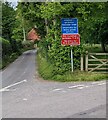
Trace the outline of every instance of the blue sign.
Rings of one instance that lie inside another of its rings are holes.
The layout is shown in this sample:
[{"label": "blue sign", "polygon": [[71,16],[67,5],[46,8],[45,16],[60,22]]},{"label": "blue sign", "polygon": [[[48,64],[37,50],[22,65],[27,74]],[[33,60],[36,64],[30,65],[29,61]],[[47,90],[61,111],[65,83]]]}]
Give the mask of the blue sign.
[{"label": "blue sign", "polygon": [[61,24],[62,22],[61,27],[62,34],[77,34],[78,32],[78,19],[76,18],[64,18],[62,19],[61,20]]}]

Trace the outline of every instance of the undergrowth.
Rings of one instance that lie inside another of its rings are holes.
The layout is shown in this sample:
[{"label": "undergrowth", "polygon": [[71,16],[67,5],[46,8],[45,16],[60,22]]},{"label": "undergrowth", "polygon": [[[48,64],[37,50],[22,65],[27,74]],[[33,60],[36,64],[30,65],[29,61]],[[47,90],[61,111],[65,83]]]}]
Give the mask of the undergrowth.
[{"label": "undergrowth", "polygon": [[108,75],[107,74],[97,73],[92,73],[94,72],[90,73],[86,72],[82,72],[78,70],[77,70],[72,73],[71,71],[67,72],[66,72],[63,74],[55,74],[55,66],[54,66],[45,59],[47,58],[43,58],[41,55],[41,53],[38,53],[37,57],[38,65],[38,71],[41,77],[45,80],[52,80],[61,82],[65,82],[78,81],[93,81],[106,80],[108,79]]}]

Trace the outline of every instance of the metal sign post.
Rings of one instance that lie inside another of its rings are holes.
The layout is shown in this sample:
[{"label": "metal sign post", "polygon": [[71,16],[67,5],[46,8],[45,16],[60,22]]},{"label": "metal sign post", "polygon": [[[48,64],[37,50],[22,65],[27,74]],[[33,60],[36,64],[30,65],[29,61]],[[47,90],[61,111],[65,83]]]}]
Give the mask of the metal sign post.
[{"label": "metal sign post", "polygon": [[71,46],[71,69],[73,73],[73,56],[72,45]]}]

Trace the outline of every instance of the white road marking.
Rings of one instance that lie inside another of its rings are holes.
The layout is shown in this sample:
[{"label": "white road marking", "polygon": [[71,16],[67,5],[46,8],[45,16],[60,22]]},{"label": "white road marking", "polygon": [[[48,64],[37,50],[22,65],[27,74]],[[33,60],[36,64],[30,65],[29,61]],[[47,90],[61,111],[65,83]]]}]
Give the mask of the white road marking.
[{"label": "white road marking", "polygon": [[73,89],[71,88],[83,87],[85,85],[76,85],[74,86],[70,86],[67,88]]},{"label": "white road marking", "polygon": [[103,85],[107,83],[105,83],[100,83],[97,85]]},{"label": "white road marking", "polygon": [[24,82],[27,82],[26,78],[25,80],[23,80],[21,81],[10,85],[1,89],[0,88],[0,92],[5,91],[9,91],[8,88],[15,86]]},{"label": "white road marking", "polygon": [[55,89],[52,91],[59,91],[63,89],[61,88],[57,88],[59,89]]},{"label": "white road marking", "polygon": [[27,101],[27,99],[25,98],[22,100]]},{"label": "white road marking", "polygon": [[83,87],[79,87],[76,89],[81,89],[91,87],[89,86],[81,86]]},{"label": "white road marking", "polygon": [[10,89],[12,90],[8,89],[4,89],[0,90],[0,92],[6,92],[4,91],[9,92],[7,91],[11,92],[9,91],[15,91],[17,89]]},{"label": "white road marking", "polygon": [[[100,82],[94,82],[90,83],[93,84],[88,86],[86,85],[81,84],[79,85],[70,86],[67,88],[71,89],[74,88],[78,89],[82,89],[90,87],[99,85],[103,85],[107,83],[103,81],[98,81]],[[64,88],[59,88],[52,90],[55,91],[68,92],[62,89]]]},{"label": "white road marking", "polygon": [[83,89],[85,87],[79,87],[76,89]]},{"label": "white road marking", "polygon": [[98,81],[100,82],[92,82],[93,86],[94,84],[103,83],[103,81]]},{"label": "white road marking", "polygon": [[8,89],[0,89],[0,92],[9,91],[11,90]]},{"label": "white road marking", "polygon": [[104,82],[103,81],[99,82],[93,82],[92,85],[86,86],[77,87],[77,89],[81,89],[90,87],[99,85],[103,85],[107,83]]}]

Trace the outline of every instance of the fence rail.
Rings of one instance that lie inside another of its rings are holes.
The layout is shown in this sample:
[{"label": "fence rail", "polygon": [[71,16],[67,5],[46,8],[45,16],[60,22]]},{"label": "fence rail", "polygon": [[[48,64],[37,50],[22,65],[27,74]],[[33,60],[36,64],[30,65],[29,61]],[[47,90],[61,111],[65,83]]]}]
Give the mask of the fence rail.
[{"label": "fence rail", "polygon": [[81,55],[81,71],[85,70],[86,71],[91,72],[95,72],[108,73],[108,53],[88,53],[86,50],[86,55],[85,56]]}]

